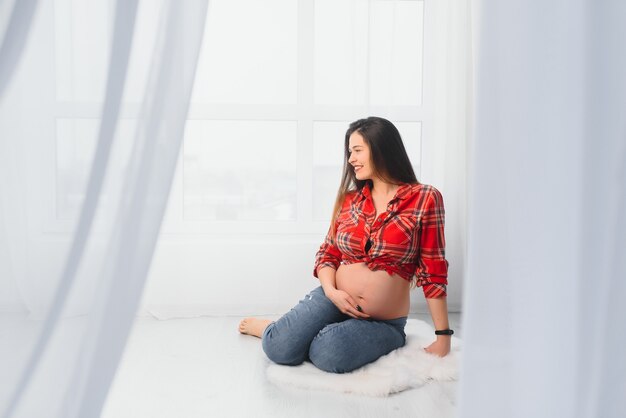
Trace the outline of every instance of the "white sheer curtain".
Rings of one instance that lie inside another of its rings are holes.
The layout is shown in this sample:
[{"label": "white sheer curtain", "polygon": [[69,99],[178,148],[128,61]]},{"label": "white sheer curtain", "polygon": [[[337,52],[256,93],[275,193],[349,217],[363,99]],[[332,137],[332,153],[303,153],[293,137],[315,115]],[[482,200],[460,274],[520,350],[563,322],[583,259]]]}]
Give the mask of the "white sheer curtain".
[{"label": "white sheer curtain", "polygon": [[[3,282],[15,282],[31,318],[7,314],[0,316],[2,346],[0,350],[0,408],[4,417],[94,417],[99,415],[120,358],[138,306],[163,215],[182,138],[207,9],[207,0],[152,2],[149,6],[160,11],[154,31],[152,54],[135,47],[131,50],[138,1],[119,1],[109,9],[113,15],[108,65],[106,83],[94,106],[100,107],[97,140],[90,166],[89,180],[82,194],[82,209],[77,222],[58,223],[48,217],[49,194],[34,187],[56,171],[37,166],[38,155],[62,144],[58,135],[65,122],[59,115],[82,107],[59,98],[59,89],[39,82],[49,70],[49,51],[36,45],[45,45],[61,2],[44,2],[39,6],[32,30],[28,30],[37,3],[16,1],[0,49],[0,175],[2,190],[0,220]],[[143,95],[134,123],[134,135],[124,136],[120,124],[125,105],[129,90],[137,86],[124,86],[134,53],[147,59]],[[116,161],[120,147],[129,151],[125,162]],[[26,46],[26,37],[32,38],[33,48]],[[63,234],[64,225],[69,227],[70,234]],[[94,57],[105,56],[94,50]],[[21,54],[24,62],[16,65]]]},{"label": "white sheer curtain", "polygon": [[469,137],[471,124],[472,66],[471,45],[471,10],[469,0],[436,0],[426,4],[432,18],[424,24],[433,26],[433,35],[437,40],[431,44],[426,44],[425,61],[433,61],[432,70],[441,74],[431,80],[436,80],[435,85],[424,85],[425,94],[434,99],[428,123],[424,127],[424,140],[422,146],[422,164],[420,181],[435,185],[441,190],[444,197],[446,212],[446,256],[450,263],[449,271],[448,304],[449,310],[457,312],[462,309],[461,302],[466,270],[467,239],[466,235],[467,215],[467,142]]},{"label": "white sheer curtain", "polygon": [[626,223],[624,219],[626,204],[626,118],[626,60],[622,45],[626,36],[626,4],[616,1],[539,2],[535,1],[475,1],[475,22],[476,27],[475,72],[475,126],[470,166],[471,180],[469,196],[468,270],[463,303],[464,348],[461,373],[459,410],[462,417],[626,417],[626,360],[623,353],[626,342],[626,328],[621,322],[626,315]]}]

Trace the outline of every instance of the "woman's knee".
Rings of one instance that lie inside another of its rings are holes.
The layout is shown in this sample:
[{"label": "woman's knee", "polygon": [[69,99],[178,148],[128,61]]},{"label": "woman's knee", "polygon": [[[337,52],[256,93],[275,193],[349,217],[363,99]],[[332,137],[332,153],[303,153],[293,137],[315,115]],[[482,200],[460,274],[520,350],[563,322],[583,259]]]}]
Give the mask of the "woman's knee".
[{"label": "woman's knee", "polygon": [[308,358],[309,346],[311,341],[321,328],[330,323],[341,320],[342,315],[333,304],[325,295],[321,285],[310,292],[292,309],[277,321],[269,325],[262,336],[262,346],[268,358],[278,364],[298,365]]},{"label": "woman's knee", "polygon": [[317,368],[330,373],[344,373],[351,372],[360,366],[354,364],[352,360],[343,352],[339,350],[331,348],[327,350],[320,350],[314,341],[311,345],[311,349],[309,352],[309,359]]},{"label": "woman's knee", "polygon": [[302,363],[307,357],[307,351],[297,347],[294,343],[293,339],[283,333],[279,334],[273,332],[273,322],[266,329],[262,337],[262,348],[268,358],[275,363],[285,365],[297,365]]},{"label": "woman's knee", "polygon": [[401,334],[394,332],[382,332],[376,329],[362,329],[360,320],[349,320],[340,324],[332,324],[323,329],[314,339],[310,346],[308,355],[311,362],[321,370],[334,373],[346,373],[355,370],[404,345],[405,341]]},{"label": "woman's knee", "polygon": [[333,331],[342,326],[339,322],[328,326],[321,331],[314,339],[310,345],[308,355],[311,362],[318,368],[324,371],[334,373],[344,373],[349,372],[357,368],[352,357],[352,349],[346,346],[342,341],[341,335],[336,335]]}]

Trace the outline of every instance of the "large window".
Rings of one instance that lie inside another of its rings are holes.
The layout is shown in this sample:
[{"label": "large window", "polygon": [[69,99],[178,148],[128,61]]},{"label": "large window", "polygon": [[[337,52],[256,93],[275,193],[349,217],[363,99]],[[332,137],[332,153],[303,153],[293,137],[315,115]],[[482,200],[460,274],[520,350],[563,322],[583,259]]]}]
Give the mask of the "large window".
[{"label": "large window", "polygon": [[[400,131],[419,179],[422,141],[429,125],[431,101],[424,86],[429,83],[429,63],[424,53],[430,38],[425,21],[428,17],[428,0],[211,0],[184,140],[163,230],[167,233],[318,233],[326,230],[341,174],[344,135],[349,121],[374,114],[394,121]],[[56,105],[55,175],[50,177],[55,195],[49,217],[55,229],[67,228],[79,211],[97,133],[99,112],[104,92],[114,2],[75,0],[56,0],[54,30]],[[148,71],[150,54],[157,38],[160,2],[143,0],[140,5],[124,101],[123,113],[111,169],[116,172],[105,187],[117,187],[121,184],[131,142]],[[106,206],[106,188],[102,204]]]}]

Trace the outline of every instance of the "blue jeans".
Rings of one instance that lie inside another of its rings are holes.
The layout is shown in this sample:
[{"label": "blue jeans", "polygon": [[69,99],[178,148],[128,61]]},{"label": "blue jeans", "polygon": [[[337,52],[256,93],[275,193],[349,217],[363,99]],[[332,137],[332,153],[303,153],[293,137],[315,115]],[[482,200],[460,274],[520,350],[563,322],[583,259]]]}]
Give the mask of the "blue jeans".
[{"label": "blue jeans", "polygon": [[286,365],[297,365],[306,360],[311,362],[320,369],[328,372],[339,373],[349,372],[361,367],[396,349],[405,345],[406,337],[404,329],[408,317],[389,320],[355,319],[341,312],[326,296],[321,285],[306,295],[297,305],[279,319],[269,324],[262,335],[262,347],[268,358],[275,363]]}]

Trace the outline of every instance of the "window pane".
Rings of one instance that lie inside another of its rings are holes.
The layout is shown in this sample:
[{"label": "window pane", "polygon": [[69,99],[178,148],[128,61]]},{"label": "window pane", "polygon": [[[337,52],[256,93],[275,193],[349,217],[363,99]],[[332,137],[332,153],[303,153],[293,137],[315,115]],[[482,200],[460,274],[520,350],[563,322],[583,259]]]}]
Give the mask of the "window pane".
[{"label": "window pane", "polygon": [[164,8],[164,0],[140,0],[138,4],[137,14],[129,60],[127,77],[125,85],[123,100],[133,102],[142,102],[145,91],[145,88],[149,78],[149,72],[153,65],[153,55],[155,51],[159,30],[163,30],[160,22],[166,17],[161,15]]},{"label": "window pane", "polygon": [[194,89],[191,103],[289,104],[297,101],[297,2],[292,0],[210,0],[202,48],[200,54]]},{"label": "window pane", "polygon": [[389,0],[372,0],[368,1],[350,0],[316,0],[315,15],[315,102],[324,104],[420,105],[422,92],[423,1]]},{"label": "window pane", "polygon": [[[313,219],[317,221],[330,221],[331,214],[342,174],[344,137],[350,122],[314,122],[313,151]],[[398,122],[393,124],[398,128],[408,155],[418,180],[420,180],[421,156],[421,122]]]},{"label": "window pane", "polygon": [[184,218],[188,220],[279,221],[296,219],[296,163],[297,123],[289,121],[242,121],[188,120],[186,126],[184,148]]},{"label": "window pane", "polygon": [[[55,0],[55,50],[57,93],[57,100],[84,102],[100,102],[104,100],[105,86],[108,70],[114,12],[114,3],[110,0]],[[127,76],[125,84],[124,101],[141,102],[151,65],[163,7],[163,0],[141,0],[138,4],[132,47],[130,53]]]},{"label": "window pane", "polygon": [[375,1],[371,3],[370,46],[370,100],[372,104],[405,105],[417,105],[421,104],[423,44],[423,1]]},{"label": "window pane", "polygon": [[[100,119],[57,119],[56,156],[56,219],[77,219],[85,197],[85,192],[96,146]],[[112,148],[105,180],[99,203],[101,208],[105,210],[112,210],[119,194],[123,184],[130,156],[136,125],[136,120],[121,119],[116,133],[116,137]]]},{"label": "window pane", "polygon": [[93,0],[80,1],[64,0],[55,0],[55,51],[57,90],[57,96],[58,100],[77,101],[103,101],[110,50],[110,26],[112,9],[109,1]]},{"label": "window pane", "polygon": [[313,219],[317,220],[330,221],[331,214],[341,178],[344,153],[343,149],[345,134],[350,122],[347,121],[343,122],[315,122],[313,133]]},{"label": "window pane", "polygon": [[361,104],[366,103],[367,63],[367,44],[368,20],[367,1],[337,0],[316,0],[315,7],[314,39],[315,45],[315,102],[326,104]]}]

